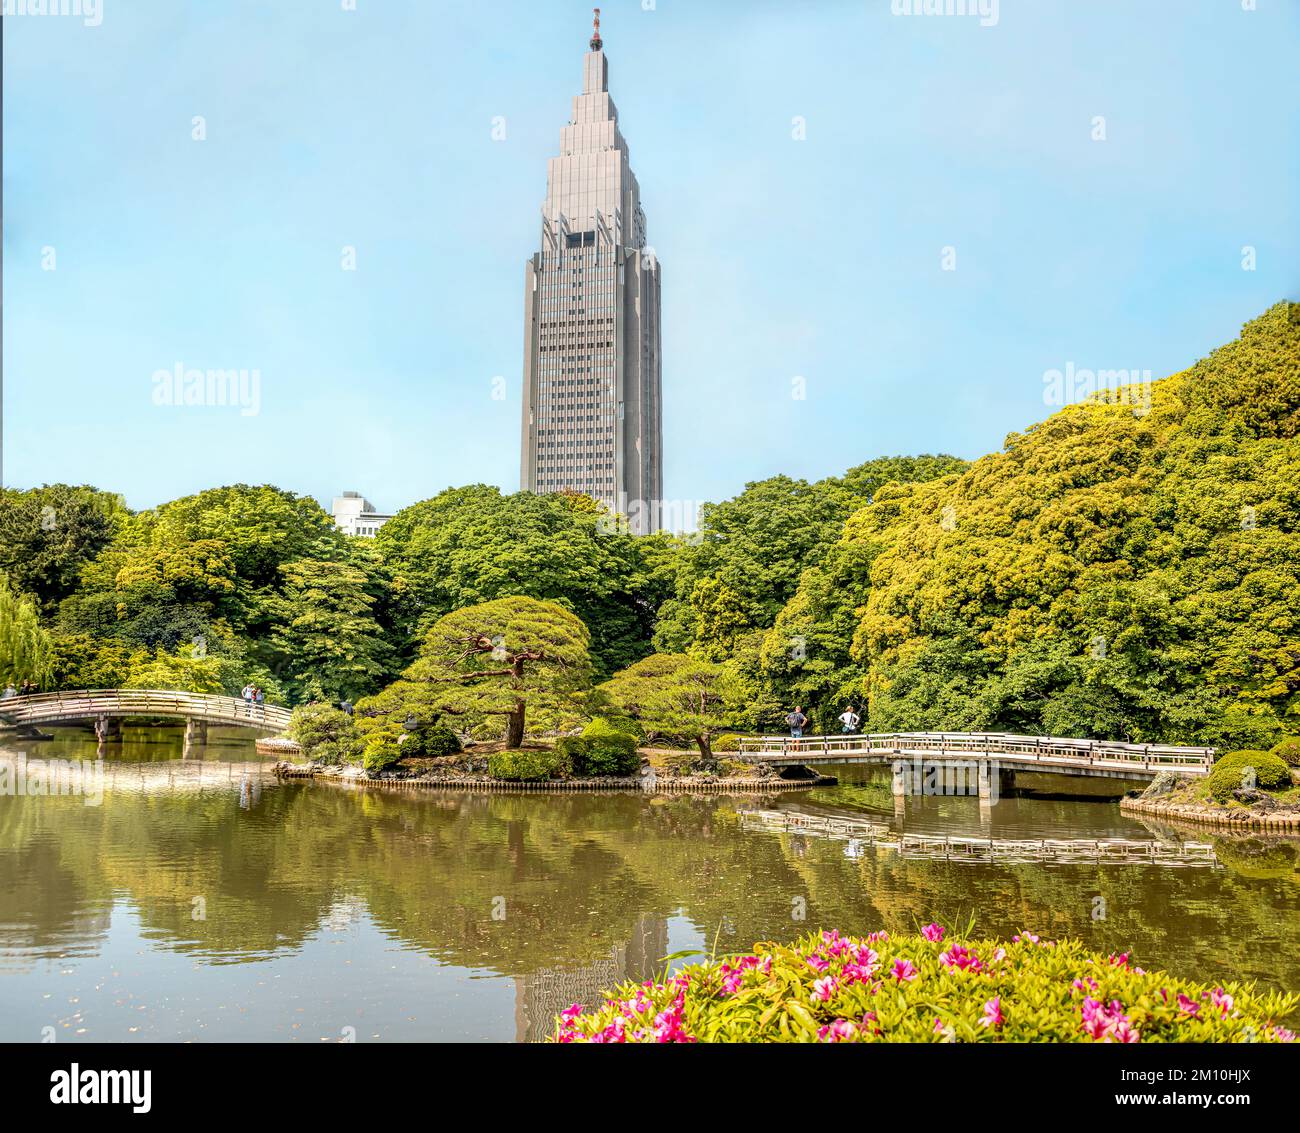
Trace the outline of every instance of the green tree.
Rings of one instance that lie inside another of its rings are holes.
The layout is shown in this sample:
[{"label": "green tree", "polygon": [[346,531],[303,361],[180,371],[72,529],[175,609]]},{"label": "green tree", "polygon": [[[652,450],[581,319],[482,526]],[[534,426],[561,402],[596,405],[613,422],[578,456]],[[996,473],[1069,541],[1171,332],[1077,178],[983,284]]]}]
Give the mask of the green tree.
[{"label": "green tree", "polygon": [[[857,605],[847,673],[866,676],[873,728],[988,728],[1107,736],[1145,742],[1203,742],[1221,746],[1269,746],[1281,733],[1300,731],[1300,453],[1294,441],[1300,394],[1300,306],[1281,303],[1245,328],[1240,339],[1138,396],[1101,396],[1067,408],[1007,442],[1005,451],[984,457],[960,475],[906,488],[885,487],[849,521],[834,555],[858,560],[845,590]],[[782,619],[799,622],[793,602]]]},{"label": "green tree", "polygon": [[0,683],[17,683],[25,679],[35,681],[39,686],[48,680],[53,666],[53,649],[50,637],[41,625],[35,603],[32,599],[15,593],[4,574],[0,574]]},{"label": "green tree", "polygon": [[748,484],[736,498],[702,508],[699,532],[678,555],[674,593],[659,607],[654,636],[654,647],[661,652],[691,651],[716,658],[728,656],[737,637],[748,631],[770,629],[808,570],[819,568],[834,550],[849,517],[887,485],[898,482],[928,481],[965,470],[966,463],[952,456],[928,456],[888,457],[867,462],[843,474],[813,483],[780,476]]},{"label": "green tree", "polygon": [[82,568],[108,546],[121,522],[128,514],[119,498],[90,487],[55,484],[25,491],[0,488],[0,568],[18,591],[32,595],[47,614],[76,589]]},{"label": "green tree", "polygon": [[619,673],[597,688],[599,696],[641,724],[645,730],[695,743],[705,758],[712,758],[711,740],[735,719],[742,685],[733,669],[728,665],[684,654],[653,654]]},{"label": "green tree", "polygon": [[658,564],[664,553],[664,539],[655,539],[647,548],[655,562],[642,562],[640,543],[583,496],[517,494],[504,496],[494,487],[476,485],[447,491],[405,509],[382,527],[374,543],[393,568],[394,580],[408,595],[416,622],[407,629],[418,638],[438,618],[461,607],[514,595],[527,596],[569,609],[591,627],[593,660],[599,672],[610,673],[647,652],[655,605],[663,586]]},{"label": "green tree", "polygon": [[391,717],[398,711],[414,714],[421,723],[431,723],[447,713],[467,730],[504,716],[506,746],[519,747],[530,724],[534,730],[569,722],[576,716],[579,695],[589,687],[591,674],[590,635],[579,617],[555,603],[516,596],[468,606],[440,618],[428,629],[420,656],[404,673],[400,680],[371,700],[358,703],[357,713],[379,712]]},{"label": "green tree", "polygon": [[373,611],[375,599],[367,590],[367,575],[350,563],[303,559],[284,564],[279,568],[284,580],[281,593],[267,599],[266,608],[274,623],[264,652],[274,670],[281,673],[299,698],[336,701],[344,697],[355,699],[378,687],[388,673],[393,651],[382,633],[377,632]]}]

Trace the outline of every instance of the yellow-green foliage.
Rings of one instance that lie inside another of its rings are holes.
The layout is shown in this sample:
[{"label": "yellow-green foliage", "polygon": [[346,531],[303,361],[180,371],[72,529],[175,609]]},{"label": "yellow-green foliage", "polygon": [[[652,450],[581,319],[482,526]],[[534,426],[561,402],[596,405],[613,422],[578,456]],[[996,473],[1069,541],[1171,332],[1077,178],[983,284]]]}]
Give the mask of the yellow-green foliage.
[{"label": "yellow-green foliage", "polygon": [[[1245,747],[1267,747],[1300,712],[1300,347],[1300,305],[1281,303],[1245,327],[1241,336],[1186,371],[1130,396],[1067,406],[954,477],[884,487],[846,523],[842,539],[804,579],[764,644],[765,673],[796,695],[805,679],[826,698],[868,692],[872,729],[984,729]],[[849,655],[821,633],[853,637]]]},{"label": "yellow-green foliage", "polygon": [[305,759],[327,764],[337,764],[352,761],[361,750],[354,718],[342,711],[324,703],[314,703],[294,708],[287,731],[288,736],[300,745]]},{"label": "yellow-green foliage", "polygon": [[856,939],[829,932],[810,934],[791,945],[757,944],[752,953],[684,969],[671,979],[647,986],[626,983],[609,994],[604,1005],[590,1012],[576,1005],[560,1015],[554,1038],[561,1042],[1289,1042],[1295,1037],[1279,1023],[1300,1004],[1297,995],[1260,994],[1249,984],[1208,985],[1134,967],[1126,956],[1104,956],[1071,939],[1054,943],[1023,932],[1009,942],[950,939],[939,925],[928,925],[920,935],[892,938],[883,932]]},{"label": "yellow-green foliage", "polygon": [[640,766],[636,736],[599,716],[587,724],[580,737],[566,737],[556,748],[562,749],[573,774],[581,777],[604,776],[624,777],[635,774]]},{"label": "yellow-green foliage", "polygon": [[50,638],[40,624],[39,615],[34,601],[12,591],[5,575],[0,574],[0,683],[16,683],[25,679],[33,680],[40,684],[49,676],[53,663],[53,650]]},{"label": "yellow-green foliage", "polygon": [[1292,781],[1289,768],[1279,757],[1270,753],[1256,750],[1242,750],[1223,755],[1216,762],[1207,782],[1207,790],[1210,795],[1221,802],[1227,801],[1235,790],[1250,786],[1268,790],[1279,790],[1290,786]]},{"label": "yellow-green foliage", "polygon": [[494,778],[510,781],[534,781],[561,777],[564,770],[564,758],[552,752],[537,750],[507,750],[491,754],[488,763],[489,774]]},{"label": "yellow-green foliage", "polygon": [[1272,753],[1280,758],[1291,767],[1300,767],[1300,736],[1286,736],[1271,749]]}]

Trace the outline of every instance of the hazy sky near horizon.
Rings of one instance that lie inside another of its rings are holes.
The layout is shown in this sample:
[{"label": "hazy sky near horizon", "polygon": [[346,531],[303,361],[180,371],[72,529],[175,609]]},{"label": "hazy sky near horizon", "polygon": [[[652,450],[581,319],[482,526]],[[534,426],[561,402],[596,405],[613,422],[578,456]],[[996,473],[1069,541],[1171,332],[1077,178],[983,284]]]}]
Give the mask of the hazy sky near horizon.
[{"label": "hazy sky near horizon", "polygon": [[[1045,415],[1044,374],[1052,369],[1130,369],[1160,377],[1188,366],[1277,300],[1300,298],[1300,1],[1183,0],[1180,4],[1001,0],[991,27],[972,16],[895,15],[888,0],[726,3],[703,0],[605,0],[601,18],[611,82],[663,276],[665,495],[676,500],[718,500],[778,471],[815,480],[879,455],[943,451],[974,458]],[[323,499],[352,488],[391,511],[457,484],[518,486],[524,261],[537,249],[546,170],[580,81],[592,5],[563,2],[344,0],[101,0],[98,26],[72,16],[14,16],[4,19],[4,484],[87,483],[122,493],[136,509],[228,482],[270,483]],[[258,408],[155,405],[155,373],[176,368],[257,370]]]}]

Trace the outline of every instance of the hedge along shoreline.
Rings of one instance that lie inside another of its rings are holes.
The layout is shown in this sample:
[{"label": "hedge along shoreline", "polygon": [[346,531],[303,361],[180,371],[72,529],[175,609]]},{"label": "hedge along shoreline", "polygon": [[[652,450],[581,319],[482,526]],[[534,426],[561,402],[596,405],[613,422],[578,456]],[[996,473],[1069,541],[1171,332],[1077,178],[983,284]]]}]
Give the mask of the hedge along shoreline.
[{"label": "hedge along shoreline", "polygon": [[1049,941],[1023,930],[1008,942],[953,937],[939,924],[929,924],[916,935],[892,937],[886,931],[848,938],[835,931],[814,932],[789,945],[760,943],[749,953],[691,966],[661,980],[622,984],[594,1011],[575,1003],[559,1016],[551,1042],[642,1043],[743,1042],[1293,1042],[1296,1035],[1282,1023],[1300,1007],[1300,995],[1256,991],[1254,984],[1209,985],[1130,965],[1128,954],[1101,955],[1075,940]]},{"label": "hedge along shoreline", "polygon": [[297,764],[282,760],[273,767],[276,777],[382,789],[435,789],[516,793],[521,792],[550,793],[583,792],[677,794],[757,794],[773,795],[795,790],[836,784],[835,777],[821,776],[810,779],[757,779],[711,778],[695,776],[674,777],[656,776],[652,790],[641,777],[599,777],[580,779],[504,780],[475,775],[433,777],[426,774],[407,775],[400,772],[386,771],[373,776],[357,765],[333,765]]}]

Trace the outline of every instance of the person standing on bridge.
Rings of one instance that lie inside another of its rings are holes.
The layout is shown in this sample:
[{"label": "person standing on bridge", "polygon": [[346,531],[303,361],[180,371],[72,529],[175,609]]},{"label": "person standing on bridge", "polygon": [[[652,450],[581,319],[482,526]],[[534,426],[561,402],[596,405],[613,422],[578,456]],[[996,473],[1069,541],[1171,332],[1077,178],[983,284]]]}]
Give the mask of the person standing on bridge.
[{"label": "person standing on bridge", "polygon": [[842,725],[843,734],[848,735],[857,734],[860,723],[860,719],[853,706],[849,706],[845,712],[841,714],[838,718]]},{"label": "person standing on bridge", "polygon": [[792,739],[796,740],[802,738],[803,730],[808,723],[808,719],[800,706],[796,706],[794,710],[784,719],[790,730]]},{"label": "person standing on bridge", "polygon": [[246,706],[246,716],[251,717],[255,692],[254,687],[249,683],[242,689],[241,694]]},{"label": "person standing on bridge", "polygon": [[260,687],[254,689],[254,700],[260,716],[264,719],[265,697],[264,690]]},{"label": "person standing on bridge", "polygon": [[16,698],[19,694],[11,680],[0,695],[0,699],[6,699]]}]

